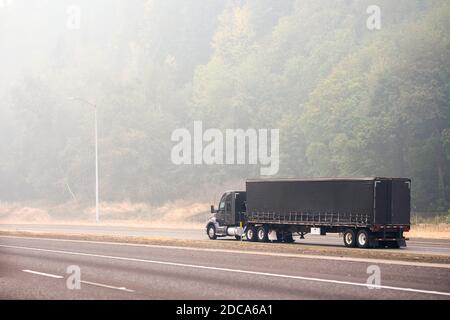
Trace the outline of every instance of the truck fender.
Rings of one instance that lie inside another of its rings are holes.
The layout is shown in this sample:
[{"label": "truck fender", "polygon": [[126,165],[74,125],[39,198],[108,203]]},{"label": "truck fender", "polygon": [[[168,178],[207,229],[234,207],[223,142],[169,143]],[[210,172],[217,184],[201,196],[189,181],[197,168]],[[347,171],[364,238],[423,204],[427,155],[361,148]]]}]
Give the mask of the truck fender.
[{"label": "truck fender", "polygon": [[220,226],[219,225],[217,222],[215,217],[212,218],[207,222],[206,227],[206,232],[208,232],[208,229],[210,225],[213,225],[215,228],[215,230],[218,230]]}]

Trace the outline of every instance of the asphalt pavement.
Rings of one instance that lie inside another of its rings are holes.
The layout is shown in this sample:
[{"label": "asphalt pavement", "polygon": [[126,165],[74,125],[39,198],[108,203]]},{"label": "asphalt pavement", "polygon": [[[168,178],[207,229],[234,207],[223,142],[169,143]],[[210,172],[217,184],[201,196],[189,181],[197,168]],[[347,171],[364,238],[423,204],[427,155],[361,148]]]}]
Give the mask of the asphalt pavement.
[{"label": "asphalt pavement", "polygon": [[[0,240],[0,299],[228,299],[235,300],[250,299],[254,300],[291,299],[450,299],[450,269],[448,265],[430,267],[415,263],[395,264],[358,261],[326,260],[287,256],[276,256],[269,253],[261,255],[184,248],[75,241],[68,240],[23,238],[2,236]],[[74,283],[80,284],[80,289],[74,288]],[[81,271],[78,279],[74,270]]]}]

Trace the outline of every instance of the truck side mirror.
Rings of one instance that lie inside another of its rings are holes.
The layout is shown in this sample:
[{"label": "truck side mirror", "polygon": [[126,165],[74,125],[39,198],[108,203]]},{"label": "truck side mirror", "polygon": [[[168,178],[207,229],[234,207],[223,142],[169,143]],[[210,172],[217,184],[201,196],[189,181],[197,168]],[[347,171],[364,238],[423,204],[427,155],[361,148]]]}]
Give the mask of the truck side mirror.
[{"label": "truck side mirror", "polygon": [[215,205],[211,205],[211,212],[212,214],[216,213],[214,206]]}]

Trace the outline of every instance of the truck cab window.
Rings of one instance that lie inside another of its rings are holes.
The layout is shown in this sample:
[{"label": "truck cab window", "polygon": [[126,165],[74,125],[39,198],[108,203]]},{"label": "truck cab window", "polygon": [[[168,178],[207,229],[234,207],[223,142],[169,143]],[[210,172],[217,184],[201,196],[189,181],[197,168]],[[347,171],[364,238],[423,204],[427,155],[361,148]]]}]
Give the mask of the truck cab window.
[{"label": "truck cab window", "polygon": [[228,194],[226,197],[225,201],[226,207],[226,211],[229,212],[231,211],[232,207],[231,203],[232,201],[232,196],[233,196],[232,194]]}]

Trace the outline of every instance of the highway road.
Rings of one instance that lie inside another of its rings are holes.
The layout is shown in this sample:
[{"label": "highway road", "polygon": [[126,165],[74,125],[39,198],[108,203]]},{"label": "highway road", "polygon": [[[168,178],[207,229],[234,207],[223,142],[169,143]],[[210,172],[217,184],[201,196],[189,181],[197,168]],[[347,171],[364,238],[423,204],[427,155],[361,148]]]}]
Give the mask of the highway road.
[{"label": "highway road", "polygon": [[[233,253],[216,250],[92,242],[68,240],[23,238],[0,236],[0,299],[229,299],[233,300],[254,299],[450,299],[450,265],[426,266],[418,262],[403,262],[398,264],[343,260],[330,260],[267,254],[261,255],[239,252]],[[66,272],[70,266],[80,267],[80,290],[67,285],[70,274]],[[379,270],[380,282],[378,288],[369,288],[367,282],[370,275],[377,275]]]},{"label": "highway road", "polygon": [[[164,237],[177,239],[196,240],[203,240],[207,239],[207,235],[203,229],[186,229],[131,227],[105,226],[104,225],[94,226],[51,225],[0,224],[0,230],[12,231],[47,232],[51,233],[74,234],[108,235],[121,236],[135,236]],[[407,242],[408,248],[399,249],[411,252],[446,254],[450,254],[450,240],[413,239]],[[343,240],[336,233],[325,236],[306,235],[306,239],[301,240],[296,236],[296,244],[299,245],[303,244],[323,246],[334,246],[343,247]]]}]

